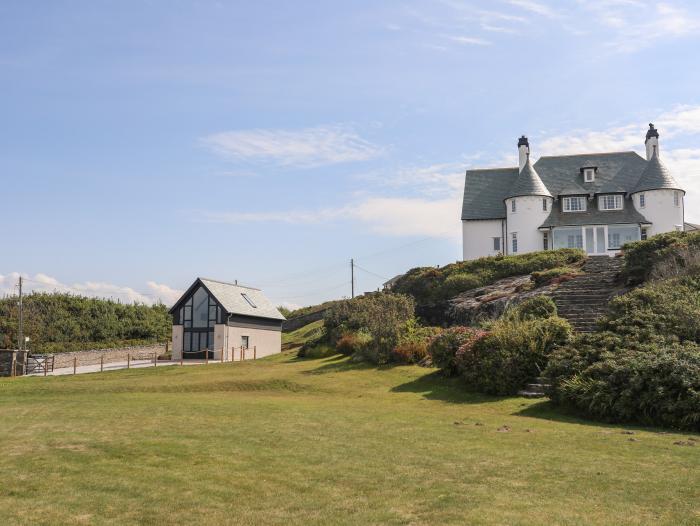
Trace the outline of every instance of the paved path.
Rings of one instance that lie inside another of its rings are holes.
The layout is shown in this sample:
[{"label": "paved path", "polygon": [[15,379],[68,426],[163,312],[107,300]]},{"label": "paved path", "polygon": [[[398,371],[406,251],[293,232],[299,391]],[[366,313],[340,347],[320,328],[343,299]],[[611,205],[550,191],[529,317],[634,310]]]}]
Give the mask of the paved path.
[{"label": "paved path", "polygon": [[[153,368],[154,364],[153,360],[131,360],[129,365],[126,361],[120,362],[115,362],[105,363],[103,369],[104,372],[115,370],[131,368]],[[101,372],[101,368],[100,364],[78,366],[75,371],[75,374],[97,373]],[[73,366],[64,368],[57,368],[52,372],[48,372],[47,376],[73,375],[74,371]],[[158,360],[156,367],[180,365],[180,361],[164,361]],[[205,365],[205,360],[186,360],[182,364],[186,366],[197,365]],[[44,376],[43,372],[26,375],[27,376]],[[220,362],[210,360],[209,364],[215,364]]]}]

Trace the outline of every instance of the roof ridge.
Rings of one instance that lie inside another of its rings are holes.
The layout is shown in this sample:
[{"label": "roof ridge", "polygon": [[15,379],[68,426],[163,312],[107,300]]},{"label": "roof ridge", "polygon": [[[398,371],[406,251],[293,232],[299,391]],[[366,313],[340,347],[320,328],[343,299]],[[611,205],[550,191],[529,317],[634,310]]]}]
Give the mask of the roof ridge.
[{"label": "roof ridge", "polygon": [[254,287],[243,285],[236,283],[232,283],[219,280],[211,278],[202,277],[198,277],[198,279],[204,281],[204,280],[222,284],[237,287],[253,290],[260,291],[261,289]]},{"label": "roof ridge", "polygon": [[479,172],[487,171],[508,170],[518,170],[518,167],[513,166],[515,167],[504,167],[482,168],[471,168],[466,170],[468,174],[468,172],[481,171]]},{"label": "roof ridge", "polygon": [[539,157],[538,159],[549,158],[575,157],[592,156],[614,155],[625,154],[637,154],[637,152],[633,150],[627,150],[623,151],[606,152],[594,153],[569,154],[559,155],[544,155]]}]

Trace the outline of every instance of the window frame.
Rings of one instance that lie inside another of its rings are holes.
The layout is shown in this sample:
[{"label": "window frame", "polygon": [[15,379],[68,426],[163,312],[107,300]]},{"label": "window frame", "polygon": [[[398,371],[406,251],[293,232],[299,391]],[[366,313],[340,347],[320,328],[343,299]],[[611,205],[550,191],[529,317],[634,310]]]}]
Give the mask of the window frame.
[{"label": "window frame", "polygon": [[584,182],[586,183],[590,183],[595,182],[595,168],[584,168],[583,170]]},{"label": "window frame", "polygon": [[640,193],[639,196],[639,204],[640,208],[645,208],[646,204],[646,200],[645,193]]},{"label": "window frame", "polygon": [[254,301],[245,293],[241,293],[241,295],[245,301],[249,304],[249,306],[255,309],[257,309],[258,308]]},{"label": "window frame", "polygon": [[548,211],[548,203],[547,198],[543,198],[542,201],[542,208],[544,212]]},{"label": "window frame", "polygon": [[512,253],[514,254],[518,253],[518,241],[517,232],[512,232],[511,235],[511,243]]},{"label": "window frame", "polygon": [[680,207],[680,192],[676,191],[674,191],[674,206],[676,207]]},{"label": "window frame", "polygon": [[[586,197],[582,196],[571,196],[567,197],[562,197],[562,211],[566,213],[587,212],[587,206]],[[582,209],[573,209],[570,204],[575,201],[579,201],[582,205]]]},{"label": "window frame", "polygon": [[493,247],[493,251],[500,252],[501,250],[501,238],[499,237],[493,237],[492,239]]},{"label": "window frame", "polygon": [[[624,206],[624,202],[621,194],[604,194],[598,196],[598,206],[599,210],[604,211],[616,211],[623,210]],[[607,199],[612,199],[614,206],[610,208],[606,206]]]},{"label": "window frame", "polygon": [[543,250],[549,250],[549,232],[545,231],[544,233],[543,231]]},{"label": "window frame", "polygon": [[516,201],[517,200],[513,199],[511,201],[511,213],[516,213],[517,211]]},{"label": "window frame", "polygon": [[643,241],[648,239],[648,227],[641,227],[640,230],[640,240],[642,240]]}]

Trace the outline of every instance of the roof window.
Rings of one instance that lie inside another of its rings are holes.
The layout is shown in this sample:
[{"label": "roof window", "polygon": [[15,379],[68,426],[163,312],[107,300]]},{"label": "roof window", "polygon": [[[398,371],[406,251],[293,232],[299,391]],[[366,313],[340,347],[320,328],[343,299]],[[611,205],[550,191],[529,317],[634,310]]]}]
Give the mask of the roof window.
[{"label": "roof window", "polygon": [[253,308],[257,308],[257,306],[250,298],[246,293],[241,293],[242,296],[247,303]]},{"label": "roof window", "polygon": [[597,169],[597,167],[583,167],[582,170],[584,181],[584,182],[589,183],[591,183],[595,181],[595,176]]}]

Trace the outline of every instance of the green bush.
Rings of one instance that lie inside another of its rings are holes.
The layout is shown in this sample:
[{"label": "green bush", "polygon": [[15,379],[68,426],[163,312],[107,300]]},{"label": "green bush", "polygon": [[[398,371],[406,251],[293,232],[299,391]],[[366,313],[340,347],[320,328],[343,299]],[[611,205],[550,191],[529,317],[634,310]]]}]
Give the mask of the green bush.
[{"label": "green bush", "polygon": [[700,343],[700,270],[695,270],[688,275],[666,280],[651,282],[647,285],[636,289],[611,301],[608,315],[602,322],[602,328],[626,337],[630,340],[642,341],[660,338],[688,340]]},{"label": "green bush", "polygon": [[423,361],[427,355],[427,342],[404,342],[399,344],[391,351],[390,358],[391,362],[399,364],[417,364]]},{"label": "green bush", "polygon": [[456,357],[459,350],[464,344],[473,339],[475,334],[484,332],[468,327],[457,326],[446,329],[442,332],[431,339],[428,346],[428,353],[434,366],[440,368],[447,375],[456,375],[459,371]]},{"label": "green bush", "polygon": [[[676,273],[681,273],[683,269],[697,265],[700,254],[700,232],[670,232],[657,235],[646,240],[626,244],[623,248],[623,254],[625,262],[624,273],[630,284],[638,284],[645,281],[663,266],[669,266],[674,268]],[[670,277],[671,273],[667,272],[665,277]]]},{"label": "green bush", "polygon": [[581,271],[577,268],[569,266],[565,266],[561,267],[557,267],[541,271],[536,271],[531,274],[531,278],[536,287],[540,287],[546,285],[554,283],[558,283],[574,277],[581,274]]},{"label": "green bush", "polygon": [[490,331],[479,339],[461,348],[458,354],[458,368],[470,390],[495,395],[515,395],[527,382],[540,375],[547,364],[549,356],[555,348],[568,342],[572,333],[571,327],[566,320],[556,317],[544,318],[522,317],[510,313],[490,325]]},{"label": "green bush", "polygon": [[324,316],[324,325],[327,329],[330,343],[337,344],[346,334],[366,334],[357,347],[353,347],[353,354],[358,358],[364,359],[377,364],[387,363],[390,359],[390,354],[399,342],[402,332],[406,328],[406,323],[413,319],[414,315],[415,305],[411,297],[399,294],[379,293],[339,302],[329,307]]},{"label": "green bush", "polygon": [[700,427],[700,346],[692,342],[664,342],[648,343],[630,342],[628,338],[607,332],[598,334],[578,336],[571,344],[556,350],[551,356],[545,373],[552,381],[551,398],[553,402],[572,408],[588,416],[610,422],[638,422],[643,424],[667,426],[698,431]]},{"label": "green bush", "polygon": [[518,304],[515,308],[515,316],[524,319],[542,319],[552,317],[557,315],[557,308],[555,303],[551,297],[543,295],[539,295],[527,299]]},{"label": "green bush", "polygon": [[325,358],[337,354],[337,349],[326,343],[317,343],[313,345],[303,345],[299,350],[297,354],[298,358],[315,359]]}]

